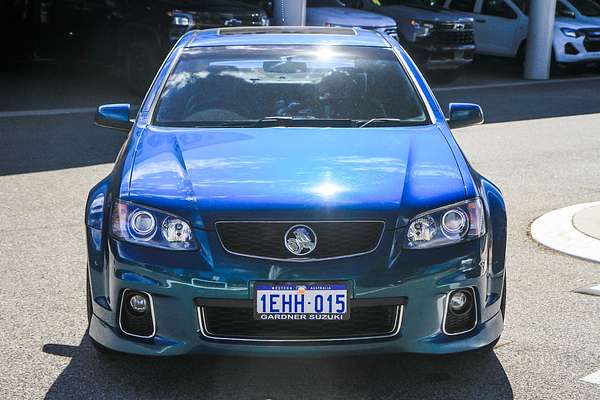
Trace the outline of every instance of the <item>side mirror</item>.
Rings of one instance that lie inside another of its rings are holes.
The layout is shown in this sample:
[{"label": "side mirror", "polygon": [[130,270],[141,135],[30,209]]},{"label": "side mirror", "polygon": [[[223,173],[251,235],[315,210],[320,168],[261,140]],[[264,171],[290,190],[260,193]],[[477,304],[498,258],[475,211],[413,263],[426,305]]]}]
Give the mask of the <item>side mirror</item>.
[{"label": "side mirror", "polygon": [[96,112],[94,121],[95,125],[99,126],[127,132],[132,128],[133,122],[130,118],[130,111],[131,107],[130,104],[110,104],[99,106]]},{"label": "side mirror", "polygon": [[447,120],[448,124],[451,129],[456,129],[474,125],[478,125],[484,123],[484,117],[483,112],[480,106],[476,104],[464,103],[450,103],[449,108],[449,117]]}]

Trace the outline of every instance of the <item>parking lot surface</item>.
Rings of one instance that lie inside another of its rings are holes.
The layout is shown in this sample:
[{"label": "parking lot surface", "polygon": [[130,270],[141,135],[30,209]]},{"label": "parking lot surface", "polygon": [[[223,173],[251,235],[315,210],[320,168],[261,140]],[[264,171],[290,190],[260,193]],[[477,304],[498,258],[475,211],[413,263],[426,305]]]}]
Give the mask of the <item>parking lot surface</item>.
[{"label": "parking lot surface", "polygon": [[54,65],[39,65],[0,76],[0,305],[0,399],[126,398],[303,399],[600,399],[600,385],[586,378],[600,370],[600,297],[573,292],[582,286],[600,284],[600,265],[557,253],[534,242],[529,235],[529,226],[536,217],[556,208],[599,200],[598,173],[600,166],[600,78],[589,74],[553,83],[518,83],[518,73],[508,71],[502,79],[486,76],[490,61],[469,77],[437,89],[438,100],[444,105],[451,101],[480,103],[486,112],[488,124],[454,132],[473,166],[504,189],[509,215],[508,274],[508,306],[505,332],[493,355],[472,354],[438,357],[407,355],[321,359],[271,359],[196,357],[164,359],[151,359],[127,356],[107,357],[95,353],[86,334],[85,299],[85,250],[83,217],[85,197],[89,188],[108,173],[125,136],[120,133],[93,127],[91,107],[104,102],[140,102],[109,76],[83,68],[65,71]]}]

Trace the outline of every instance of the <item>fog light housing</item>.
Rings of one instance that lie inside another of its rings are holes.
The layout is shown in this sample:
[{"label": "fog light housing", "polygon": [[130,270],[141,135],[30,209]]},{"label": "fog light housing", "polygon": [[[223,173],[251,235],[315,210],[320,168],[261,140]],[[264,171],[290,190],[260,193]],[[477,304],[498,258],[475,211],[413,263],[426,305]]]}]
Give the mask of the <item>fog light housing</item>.
[{"label": "fog light housing", "polygon": [[154,306],[152,298],[149,293],[127,289],[125,289],[122,294],[119,319],[119,325],[122,332],[130,336],[141,338],[150,338],[154,336],[156,332],[156,324],[154,312]]},{"label": "fog light housing", "polygon": [[458,289],[451,292],[447,295],[447,301],[443,324],[443,330],[446,335],[457,335],[466,333],[472,331],[477,326],[478,315],[475,291],[475,288],[471,287],[470,288]]}]

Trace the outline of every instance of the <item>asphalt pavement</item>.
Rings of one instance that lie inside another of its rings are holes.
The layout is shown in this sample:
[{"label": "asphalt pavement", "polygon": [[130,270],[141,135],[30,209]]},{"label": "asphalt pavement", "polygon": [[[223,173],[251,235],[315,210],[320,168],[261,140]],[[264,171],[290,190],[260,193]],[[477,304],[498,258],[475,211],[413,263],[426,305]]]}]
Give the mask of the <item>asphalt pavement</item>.
[{"label": "asphalt pavement", "polygon": [[[472,165],[502,188],[506,197],[509,215],[507,323],[503,339],[491,355],[472,354],[438,357],[407,355],[321,359],[271,359],[198,357],[151,359],[127,356],[105,357],[95,353],[86,334],[85,299],[85,251],[83,217],[85,197],[89,188],[108,173],[125,136],[92,126],[93,112],[82,110],[104,102],[138,101],[116,80],[85,68],[65,71],[53,65],[35,65],[26,70],[0,76],[0,399],[114,399],[118,398],[301,399],[600,399],[600,385],[582,379],[600,371],[600,297],[574,292],[582,286],[600,284],[600,265],[558,253],[534,242],[529,235],[529,226],[536,217],[556,208],[600,200],[600,77],[588,74],[573,80],[522,85],[515,72],[501,80],[474,70],[472,77],[438,89],[438,99],[444,107],[451,101],[481,102],[487,116],[487,124],[454,132]],[[58,109],[76,110],[67,114],[43,112]]]}]

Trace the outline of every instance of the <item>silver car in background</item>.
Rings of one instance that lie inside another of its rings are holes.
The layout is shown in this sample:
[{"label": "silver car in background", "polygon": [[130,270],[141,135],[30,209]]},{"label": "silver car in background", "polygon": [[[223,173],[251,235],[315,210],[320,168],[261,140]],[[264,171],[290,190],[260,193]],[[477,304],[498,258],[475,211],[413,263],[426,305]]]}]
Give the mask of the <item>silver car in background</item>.
[{"label": "silver car in background", "polygon": [[379,14],[353,8],[353,0],[307,0],[306,19],[306,24],[312,26],[358,27],[365,29],[374,30],[387,34],[397,40],[397,24],[392,18]]}]

